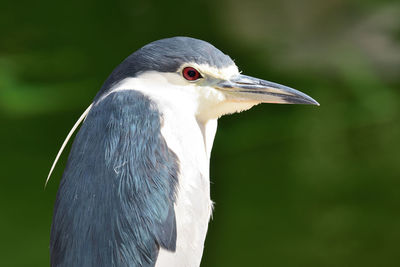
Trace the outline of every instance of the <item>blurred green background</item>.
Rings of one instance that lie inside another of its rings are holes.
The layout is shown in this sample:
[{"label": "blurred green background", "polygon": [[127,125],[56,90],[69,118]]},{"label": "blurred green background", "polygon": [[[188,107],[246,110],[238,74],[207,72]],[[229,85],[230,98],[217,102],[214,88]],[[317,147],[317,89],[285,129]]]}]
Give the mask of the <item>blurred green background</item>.
[{"label": "blurred green background", "polygon": [[178,35],[196,37],[210,42],[233,58],[243,73],[281,83],[298,89],[314,97],[322,106],[260,105],[247,112],[221,118],[211,162],[212,197],[216,204],[205,247],[202,266],[400,266],[400,3],[396,1],[369,0],[363,1],[330,0],[282,1],[240,0],[174,1],[20,1],[2,0],[0,12],[0,113],[1,122],[0,237],[0,266],[49,266],[48,246],[53,204],[67,154],[63,155],[47,188],[43,189],[44,182],[55,155],[69,130],[88,105],[112,69],[131,53],[150,41]]}]

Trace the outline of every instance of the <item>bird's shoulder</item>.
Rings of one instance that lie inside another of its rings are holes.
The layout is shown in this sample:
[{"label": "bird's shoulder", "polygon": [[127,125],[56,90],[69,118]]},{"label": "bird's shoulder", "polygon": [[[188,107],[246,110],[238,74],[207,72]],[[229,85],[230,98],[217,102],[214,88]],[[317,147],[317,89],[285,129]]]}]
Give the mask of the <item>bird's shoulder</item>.
[{"label": "bird's shoulder", "polygon": [[100,102],[94,104],[75,138],[57,195],[51,235],[51,257],[53,266],[154,266],[160,247],[174,251],[176,244],[176,224],[174,208],[179,165],[176,155],[169,149],[161,134],[161,115],[151,100],[139,92],[127,90],[111,93]]}]

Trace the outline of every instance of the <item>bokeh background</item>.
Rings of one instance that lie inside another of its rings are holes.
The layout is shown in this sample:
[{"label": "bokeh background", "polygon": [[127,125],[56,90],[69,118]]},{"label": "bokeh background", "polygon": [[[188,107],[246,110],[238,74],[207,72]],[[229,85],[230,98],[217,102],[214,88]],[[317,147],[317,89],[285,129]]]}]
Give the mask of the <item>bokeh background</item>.
[{"label": "bokeh background", "polygon": [[212,155],[211,171],[212,197],[216,204],[206,243],[202,266],[400,266],[400,1],[383,0],[349,1],[342,0],[268,1],[255,0],[185,1],[54,1],[2,0],[0,11],[0,138],[1,142],[0,207],[0,266],[49,266],[48,246],[53,204],[67,154],[63,155],[47,188],[43,188],[46,176],[58,149],[72,125],[89,104],[111,70],[133,51],[153,40],[179,35],[191,36],[209,41],[232,57],[244,73],[288,85],[303,91],[318,100],[322,106],[260,105],[247,112],[221,118]]}]

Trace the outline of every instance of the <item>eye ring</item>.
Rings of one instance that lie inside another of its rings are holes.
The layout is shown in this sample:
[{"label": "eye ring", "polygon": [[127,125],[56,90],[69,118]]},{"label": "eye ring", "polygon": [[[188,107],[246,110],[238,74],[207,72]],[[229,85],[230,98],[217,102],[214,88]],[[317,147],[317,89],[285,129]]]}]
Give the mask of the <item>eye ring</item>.
[{"label": "eye ring", "polygon": [[182,70],[182,74],[185,79],[189,81],[194,81],[199,79],[202,78],[201,73],[200,75],[199,71],[192,67],[186,67]]}]

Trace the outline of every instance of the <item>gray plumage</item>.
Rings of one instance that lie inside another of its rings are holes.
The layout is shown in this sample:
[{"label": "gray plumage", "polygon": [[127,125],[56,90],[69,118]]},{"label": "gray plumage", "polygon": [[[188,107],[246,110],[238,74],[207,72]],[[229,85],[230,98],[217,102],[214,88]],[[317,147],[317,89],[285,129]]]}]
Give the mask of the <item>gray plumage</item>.
[{"label": "gray plumage", "polygon": [[113,93],[92,108],[74,141],[58,192],[54,210],[50,247],[52,266],[92,266],[101,267],[120,266],[124,267],[141,266],[147,267],[154,266],[160,246],[173,252],[176,245],[176,227],[174,209],[175,194],[179,164],[175,155],[167,146],[160,132],[160,114],[155,105],[141,93],[133,91]]}]

